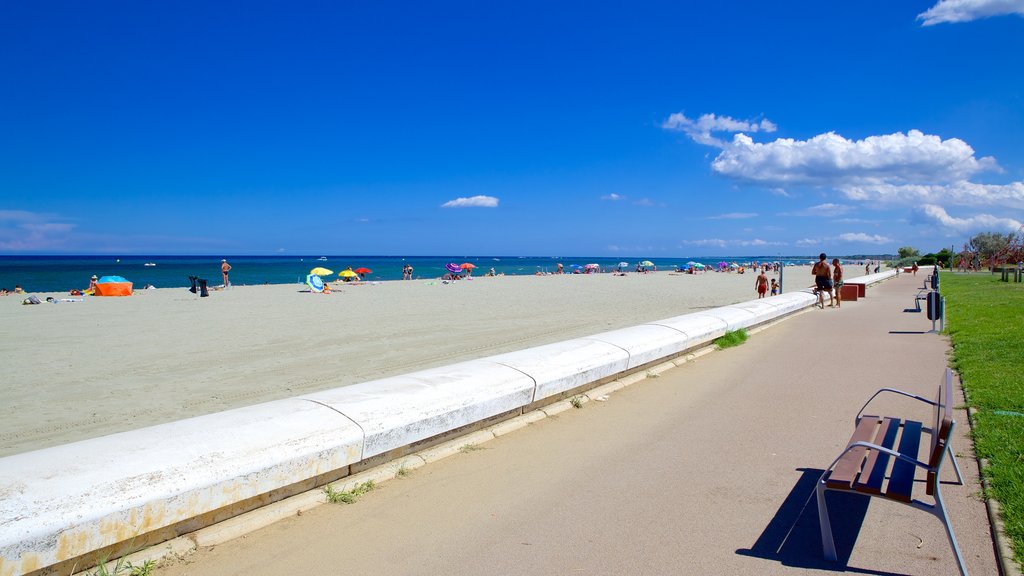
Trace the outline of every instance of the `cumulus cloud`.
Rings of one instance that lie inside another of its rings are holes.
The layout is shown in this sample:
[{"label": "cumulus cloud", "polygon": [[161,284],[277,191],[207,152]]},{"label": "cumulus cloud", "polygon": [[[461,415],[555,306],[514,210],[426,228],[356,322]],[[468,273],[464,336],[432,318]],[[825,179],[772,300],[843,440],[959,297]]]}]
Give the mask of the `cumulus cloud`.
[{"label": "cumulus cloud", "polygon": [[738,120],[727,116],[718,116],[714,114],[705,114],[694,120],[688,118],[680,112],[672,114],[662,124],[663,129],[682,132],[698,143],[719,147],[724,147],[726,143],[713,135],[714,132],[727,132],[731,133],[742,132],[773,132],[777,130],[777,125],[766,119],[755,121]]},{"label": "cumulus cloud", "polygon": [[929,26],[942,23],[960,23],[988,17],[1015,14],[1024,17],[1024,0],[941,0],[916,18],[922,21],[922,26]]},{"label": "cumulus cloud", "polygon": [[709,220],[713,220],[744,219],[755,218],[759,216],[757,213],[731,212],[733,213],[729,213],[713,216],[706,217]]},{"label": "cumulus cloud", "polygon": [[499,199],[495,197],[482,195],[469,197],[460,197],[442,204],[443,208],[485,207],[490,208],[498,207]]},{"label": "cumulus cloud", "polygon": [[1016,232],[1022,227],[1022,222],[1009,217],[999,217],[988,214],[979,214],[975,216],[964,218],[959,218],[949,215],[945,209],[938,205],[926,204],[914,210],[914,222],[941,226],[955,232],[967,234],[983,231],[994,231]]},{"label": "cumulus cloud", "polygon": [[625,198],[624,196],[614,193],[610,193],[610,194],[602,196],[601,197],[602,200],[611,201],[617,201]]},{"label": "cumulus cloud", "polygon": [[778,184],[836,184],[932,182],[936,183],[964,179],[979,172],[999,168],[992,157],[976,158],[973,149],[964,141],[954,138],[943,140],[938,136],[924,134],[916,129],[905,134],[900,133],[849,140],[833,132],[819,135],[807,140],[782,138],[766,143],[758,143],[745,134],[737,134],[712,163],[712,169],[723,176],[745,181]]},{"label": "cumulus cloud", "polygon": [[839,189],[845,196],[853,200],[903,204],[938,203],[972,206],[998,205],[1018,209],[1024,208],[1024,182],[1013,182],[1005,185],[976,183],[964,180],[944,184],[908,184],[870,183],[846,186]]},{"label": "cumulus cloud", "polygon": [[849,242],[857,242],[873,244],[887,244],[893,242],[893,240],[887,237],[880,235],[872,235],[860,232],[856,233],[844,233],[839,235],[838,239]]}]

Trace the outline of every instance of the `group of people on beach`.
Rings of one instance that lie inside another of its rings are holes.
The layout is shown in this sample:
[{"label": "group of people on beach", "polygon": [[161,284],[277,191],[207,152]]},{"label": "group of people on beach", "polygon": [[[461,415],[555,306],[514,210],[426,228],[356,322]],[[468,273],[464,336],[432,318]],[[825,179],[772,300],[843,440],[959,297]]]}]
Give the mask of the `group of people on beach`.
[{"label": "group of people on beach", "polygon": [[5,296],[13,294],[23,294],[24,291],[20,285],[15,285],[14,289],[0,288],[0,296]]},{"label": "group of people on beach", "polygon": [[[819,255],[819,260],[812,268],[811,272],[815,279],[815,292],[817,296],[817,304],[822,310],[824,306],[824,294],[828,293],[830,302],[829,307],[841,308],[841,289],[844,283],[843,278],[843,270],[838,258],[833,258],[831,269],[827,261],[827,256],[824,252]],[[871,269],[868,263],[866,270]]]}]

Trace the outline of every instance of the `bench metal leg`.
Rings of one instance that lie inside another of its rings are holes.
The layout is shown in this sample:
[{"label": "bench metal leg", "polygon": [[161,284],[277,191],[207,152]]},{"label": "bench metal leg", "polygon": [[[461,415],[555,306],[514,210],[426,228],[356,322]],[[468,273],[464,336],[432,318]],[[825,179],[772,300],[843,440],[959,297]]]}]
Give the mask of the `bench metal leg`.
[{"label": "bench metal leg", "polygon": [[957,561],[959,572],[961,576],[968,576],[966,568],[956,539],[951,526],[940,492],[936,489],[935,498],[936,502],[935,509],[935,513],[943,523],[949,541]]},{"label": "bench metal leg", "polygon": [[825,472],[819,481],[815,489],[816,494],[820,528],[824,555],[826,559],[833,562],[837,561],[837,555],[834,542],[827,508],[825,500],[825,475],[829,472]]},{"label": "bench metal leg", "polygon": [[947,443],[946,449],[949,455],[949,459],[953,464],[958,484],[962,485],[964,484],[962,476],[957,460],[954,455],[951,449],[951,445]]}]

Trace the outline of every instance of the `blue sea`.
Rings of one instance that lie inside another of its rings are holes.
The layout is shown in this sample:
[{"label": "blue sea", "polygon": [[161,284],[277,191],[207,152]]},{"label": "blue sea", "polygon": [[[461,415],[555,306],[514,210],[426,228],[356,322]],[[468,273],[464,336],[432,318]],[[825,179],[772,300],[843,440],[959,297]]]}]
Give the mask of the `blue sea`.
[{"label": "blue sea", "polygon": [[[605,271],[613,270],[624,261],[631,271],[641,260],[649,260],[660,270],[673,270],[692,261],[715,267],[721,262],[765,262],[779,260],[777,256],[647,258],[600,257],[436,256],[397,257],[391,256],[224,256],[231,265],[230,280],[233,285],[284,284],[303,282],[311,269],[318,266],[332,270],[334,274],[324,279],[337,279],[337,274],[348,267],[364,267],[373,271],[365,276],[368,281],[401,280],[403,265],[410,264],[414,269],[414,279],[437,278],[445,274],[445,264],[475,264],[474,275],[484,275],[493,267],[496,274],[517,275],[531,275],[540,272],[554,272],[558,263],[562,263],[566,272],[595,262]],[[18,284],[27,292],[64,292],[88,287],[90,276],[122,276],[139,288],[151,284],[158,288],[189,286],[189,275],[208,279],[211,285],[221,285],[220,256],[0,256],[0,288],[12,289]],[[803,264],[809,261],[804,257],[784,257],[786,263]]]}]

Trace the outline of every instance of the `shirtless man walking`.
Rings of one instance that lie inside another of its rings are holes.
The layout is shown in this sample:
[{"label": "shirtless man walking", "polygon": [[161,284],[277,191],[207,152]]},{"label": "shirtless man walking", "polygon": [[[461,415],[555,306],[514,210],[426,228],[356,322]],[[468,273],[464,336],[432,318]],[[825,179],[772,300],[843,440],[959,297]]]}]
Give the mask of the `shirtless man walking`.
[{"label": "shirtless man walking", "polygon": [[760,273],[756,278],[755,287],[758,294],[758,299],[764,298],[767,292],[768,288],[768,279],[763,269],[762,269]]},{"label": "shirtless man walking", "polygon": [[819,254],[819,261],[813,266],[811,271],[815,278],[815,283],[818,293],[818,306],[823,309],[824,307],[823,292],[827,292],[830,300],[830,307],[834,305],[834,300],[832,292],[832,284],[831,271],[826,261],[828,256],[824,253]]}]

